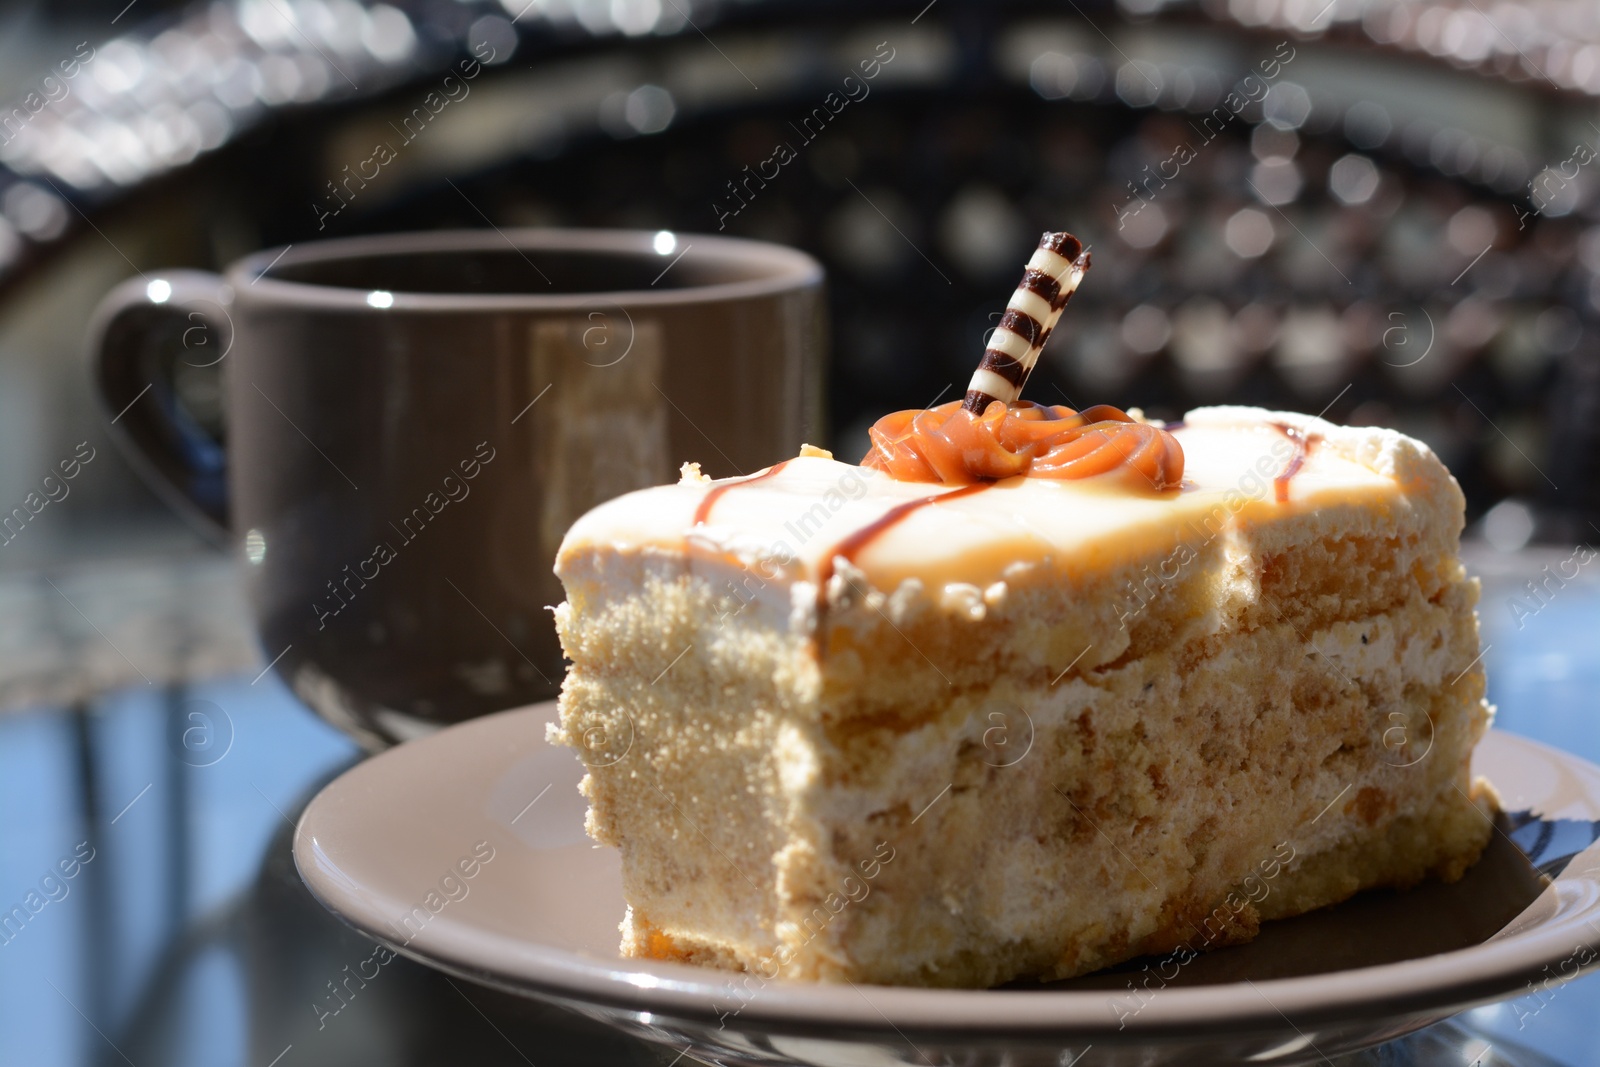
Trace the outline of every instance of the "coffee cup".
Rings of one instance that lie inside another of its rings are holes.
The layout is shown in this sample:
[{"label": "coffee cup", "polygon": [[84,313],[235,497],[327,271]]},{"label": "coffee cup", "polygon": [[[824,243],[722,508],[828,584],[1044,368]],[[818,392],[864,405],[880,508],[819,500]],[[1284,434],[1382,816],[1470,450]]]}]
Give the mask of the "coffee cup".
[{"label": "coffee cup", "polygon": [[663,231],[491,230],[388,235],[313,242],[255,253],[218,274],[171,270],[132,278],[108,294],[90,323],[93,375],[112,436],[158,494],[205,532],[238,548],[265,659],[305,703],[371,748],[402,741],[476,715],[552,697],[564,667],[549,609],[563,598],[551,565],[562,534],[579,515],[614,495],[675,479],[680,462],[696,459],[714,477],[752,473],[818,434],[825,330],[821,267],[800,251],[760,242]]}]

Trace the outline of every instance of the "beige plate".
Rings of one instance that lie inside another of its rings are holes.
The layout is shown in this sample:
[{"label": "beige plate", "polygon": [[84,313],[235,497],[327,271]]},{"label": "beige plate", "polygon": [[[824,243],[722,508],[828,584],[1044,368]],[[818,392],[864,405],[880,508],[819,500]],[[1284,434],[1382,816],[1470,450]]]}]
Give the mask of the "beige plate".
[{"label": "beige plate", "polygon": [[579,760],[542,739],[555,705],[543,704],[468,722],[380,754],[348,771],[317,795],[300,820],[293,849],[302,876],[317,899],[354,927],[421,961],[460,976],[558,1003],[722,1063],[1139,1064],[1224,1062],[1309,1063],[1397,1037],[1477,1003],[1526,992],[1526,983],[1566,979],[1600,961],[1600,768],[1534,742],[1491,731],[1476,751],[1475,771],[1493,780],[1508,810],[1483,860],[1455,885],[1428,884],[1406,893],[1372,892],[1318,913],[1268,925],[1253,944],[1202,955],[1167,982],[1143,961],[1062,984],[975,991],[771,982],[688,966],[621,959],[617,924],[624,910],[617,852],[592,846],[584,835]]}]

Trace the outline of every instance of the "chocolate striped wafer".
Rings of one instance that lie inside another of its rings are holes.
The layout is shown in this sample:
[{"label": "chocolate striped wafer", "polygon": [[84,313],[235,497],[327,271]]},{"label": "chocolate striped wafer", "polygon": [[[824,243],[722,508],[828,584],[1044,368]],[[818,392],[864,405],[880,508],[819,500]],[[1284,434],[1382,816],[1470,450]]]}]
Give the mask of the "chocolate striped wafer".
[{"label": "chocolate striped wafer", "polygon": [[1024,277],[1010,299],[1005,312],[969,384],[961,407],[980,415],[991,401],[1015,402],[1062,311],[1091,264],[1090,256],[1076,237],[1064,232],[1045,232],[1025,269]]}]

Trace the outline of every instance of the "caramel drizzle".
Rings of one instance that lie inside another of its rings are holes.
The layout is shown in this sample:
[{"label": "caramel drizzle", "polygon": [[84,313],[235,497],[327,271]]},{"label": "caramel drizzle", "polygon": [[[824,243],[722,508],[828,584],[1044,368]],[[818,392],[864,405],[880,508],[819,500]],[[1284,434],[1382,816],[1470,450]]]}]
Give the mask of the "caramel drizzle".
[{"label": "caramel drizzle", "polygon": [[[992,486],[994,482],[975,482],[947,492],[934,494],[902,503],[891,508],[876,520],[848,535],[826,554],[821,565],[818,584],[818,608],[825,606],[827,584],[836,571],[835,560],[840,557],[854,564],[857,555],[872,542],[903,520],[906,516],[923,507],[940,501],[974,494]],[[736,481],[729,481],[713,487],[697,506],[692,524],[701,525],[706,521],[716,501],[729,490],[750,485],[778,474],[790,461],[776,463],[764,472]]]},{"label": "caramel drizzle", "polygon": [[772,477],[782,471],[790,461],[784,460],[773,465],[763,472],[735,481],[728,481],[713,487],[699,503],[694,513],[692,525],[696,526],[704,524],[708,520],[713,507],[722,496],[733,488],[744,486]]},{"label": "caramel drizzle", "polygon": [[1274,422],[1270,424],[1294,444],[1295,451],[1286,464],[1284,470],[1274,479],[1275,499],[1278,504],[1288,503],[1290,483],[1292,479],[1302,468],[1308,456],[1311,445],[1320,440],[1320,435],[1308,435],[1299,429],[1283,423]]},{"label": "caramel drizzle", "polygon": [[835,559],[842,557],[848,562],[854,563],[858,554],[871,543],[916,510],[937,502],[975,494],[992,486],[994,482],[975,482],[945,493],[934,494],[902,503],[891,508],[880,518],[848,535],[827,553],[820,567],[817,593],[819,609],[825,603],[827,585],[836,572]]}]

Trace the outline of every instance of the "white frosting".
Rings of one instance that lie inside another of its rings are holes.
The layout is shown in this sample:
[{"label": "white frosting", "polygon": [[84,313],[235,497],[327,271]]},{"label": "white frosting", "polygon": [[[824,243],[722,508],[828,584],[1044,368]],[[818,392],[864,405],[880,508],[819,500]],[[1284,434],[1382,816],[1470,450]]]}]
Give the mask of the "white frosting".
[{"label": "white frosting", "polygon": [[[1249,408],[1208,408],[1191,412],[1174,434],[1186,453],[1183,487],[1163,494],[1133,492],[1101,481],[1017,477],[955,500],[917,508],[856,553],[850,575],[894,596],[887,602],[896,610],[909,610],[908,598],[924,594],[950,611],[977,616],[1006,596],[1006,586],[1041,564],[1074,572],[1116,566],[1167,549],[1185,524],[1264,522],[1338,502],[1376,503],[1404,495],[1408,480],[1449,477],[1425,446],[1391,430],[1339,428],[1314,417]],[[951,486],[897,481],[886,474],[803,453],[777,474],[728,491],[716,501],[707,523],[693,527],[693,514],[713,485],[689,474],[680,483],[633,492],[596,507],[572,525],[558,553],[557,572],[564,574],[576,558],[598,552],[667,554],[710,572],[738,566],[759,575],[762,597],[789,614],[811,596],[826,559],[847,536],[877,521],[898,504],[950,492]],[[1295,452],[1276,421],[1320,437],[1289,484],[1287,503],[1277,502],[1273,483]]]}]

